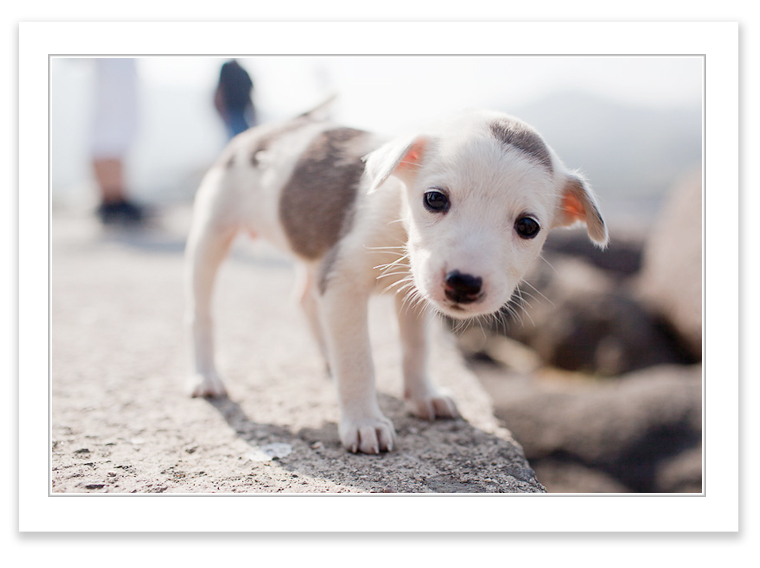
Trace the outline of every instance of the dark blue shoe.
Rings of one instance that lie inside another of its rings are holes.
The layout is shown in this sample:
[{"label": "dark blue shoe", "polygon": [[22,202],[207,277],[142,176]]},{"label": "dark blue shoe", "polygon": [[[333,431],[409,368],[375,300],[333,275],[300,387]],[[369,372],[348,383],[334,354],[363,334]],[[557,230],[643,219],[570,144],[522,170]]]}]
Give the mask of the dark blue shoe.
[{"label": "dark blue shoe", "polygon": [[137,226],[142,225],[146,218],[144,208],[130,201],[121,198],[120,200],[111,202],[104,202],[97,208],[97,214],[101,222],[105,225],[110,225]]}]

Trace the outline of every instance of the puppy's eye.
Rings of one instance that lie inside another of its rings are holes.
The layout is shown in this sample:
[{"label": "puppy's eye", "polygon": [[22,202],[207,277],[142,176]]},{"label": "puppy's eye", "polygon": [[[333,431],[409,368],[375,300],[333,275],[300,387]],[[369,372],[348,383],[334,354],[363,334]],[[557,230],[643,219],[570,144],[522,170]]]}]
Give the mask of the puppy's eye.
[{"label": "puppy's eye", "polygon": [[446,194],[438,190],[432,189],[425,192],[423,202],[425,207],[430,211],[436,213],[444,213],[450,208],[450,202]]},{"label": "puppy's eye", "polygon": [[517,220],[514,226],[517,233],[522,239],[531,239],[537,236],[540,230],[540,225],[534,218],[526,216]]}]

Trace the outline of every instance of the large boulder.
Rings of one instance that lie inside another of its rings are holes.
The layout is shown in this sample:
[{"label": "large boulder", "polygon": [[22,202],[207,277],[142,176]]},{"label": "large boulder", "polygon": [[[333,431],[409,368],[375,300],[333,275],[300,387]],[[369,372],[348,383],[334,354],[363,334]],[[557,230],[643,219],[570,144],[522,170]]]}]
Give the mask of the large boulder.
[{"label": "large boulder", "polygon": [[513,306],[514,313],[509,316],[509,323],[503,327],[504,334],[534,349],[545,363],[564,369],[608,376],[612,376],[655,365],[686,362],[686,360],[667,331],[645,305],[634,297],[621,280],[583,260],[562,255],[547,256],[548,263],[539,263],[529,276]]},{"label": "large boulder", "polygon": [[582,259],[596,267],[600,268],[613,275],[622,277],[634,275],[641,270],[644,240],[641,228],[626,227],[615,227],[610,241],[607,247],[603,250],[594,245],[588,238],[585,228],[580,227],[567,230],[552,231],[547,239],[543,250],[545,256],[562,255]]},{"label": "large boulder", "polygon": [[553,372],[507,378],[503,371],[481,372],[483,383],[493,398],[497,415],[521,443],[540,480],[550,492],[608,491],[663,492],[701,491],[701,450],[702,410],[701,365],[688,366],[661,366],[625,375],[614,381],[603,381]]},{"label": "large boulder", "polygon": [[652,230],[644,251],[643,266],[638,284],[640,297],[667,321],[674,329],[685,346],[695,358],[701,359],[702,351],[702,193],[701,172],[697,171],[684,177],[674,188]]}]

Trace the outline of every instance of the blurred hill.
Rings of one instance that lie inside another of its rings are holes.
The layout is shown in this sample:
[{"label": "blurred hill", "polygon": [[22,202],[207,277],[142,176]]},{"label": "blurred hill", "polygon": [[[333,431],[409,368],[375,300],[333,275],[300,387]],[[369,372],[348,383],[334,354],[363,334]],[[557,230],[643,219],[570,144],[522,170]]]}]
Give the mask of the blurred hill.
[{"label": "blurred hill", "polygon": [[569,167],[579,169],[588,177],[598,193],[607,199],[652,198],[658,202],[677,177],[701,163],[702,134],[702,112],[700,107],[655,108],[622,103],[578,91],[554,93],[522,107],[507,109],[494,104],[493,108],[513,114],[536,127]]}]

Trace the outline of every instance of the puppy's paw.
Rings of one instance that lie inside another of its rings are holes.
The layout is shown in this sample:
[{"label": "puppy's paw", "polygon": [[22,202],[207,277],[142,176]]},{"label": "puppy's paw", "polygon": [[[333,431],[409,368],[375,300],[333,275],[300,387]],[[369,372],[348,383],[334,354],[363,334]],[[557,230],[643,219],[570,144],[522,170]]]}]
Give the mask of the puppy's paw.
[{"label": "puppy's paw", "polygon": [[340,438],[344,447],[353,453],[360,452],[370,454],[378,454],[383,451],[391,451],[394,445],[395,433],[392,422],[380,413],[378,415],[366,418],[356,419],[343,418],[340,423],[339,430]]},{"label": "puppy's paw", "polygon": [[189,383],[189,390],[192,397],[219,398],[227,396],[227,392],[222,380],[216,373],[203,374],[197,373],[190,378]]},{"label": "puppy's paw", "polygon": [[456,405],[451,397],[442,393],[434,392],[424,396],[412,397],[406,400],[412,413],[421,418],[432,421],[437,418],[457,418],[459,415]]}]

